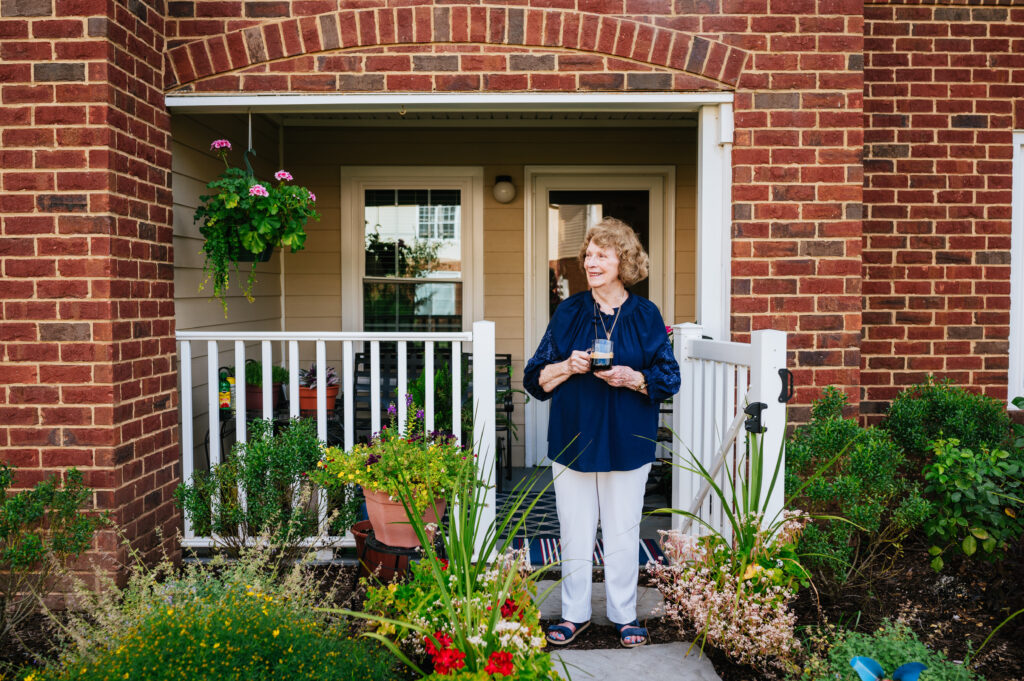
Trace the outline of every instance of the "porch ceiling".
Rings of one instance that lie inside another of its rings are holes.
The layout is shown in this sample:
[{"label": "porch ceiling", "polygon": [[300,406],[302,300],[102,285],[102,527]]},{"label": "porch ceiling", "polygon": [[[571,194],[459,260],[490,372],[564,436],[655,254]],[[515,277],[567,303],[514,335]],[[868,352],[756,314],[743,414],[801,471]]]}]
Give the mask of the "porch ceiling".
[{"label": "porch ceiling", "polygon": [[697,127],[697,112],[600,112],[584,111],[562,112],[511,111],[499,112],[467,112],[463,111],[431,112],[407,111],[401,112],[298,114],[279,114],[270,116],[285,126],[370,126],[379,127],[384,126],[475,127],[502,126],[533,127],[583,126],[604,127],[626,126],[631,127],[654,126]]}]

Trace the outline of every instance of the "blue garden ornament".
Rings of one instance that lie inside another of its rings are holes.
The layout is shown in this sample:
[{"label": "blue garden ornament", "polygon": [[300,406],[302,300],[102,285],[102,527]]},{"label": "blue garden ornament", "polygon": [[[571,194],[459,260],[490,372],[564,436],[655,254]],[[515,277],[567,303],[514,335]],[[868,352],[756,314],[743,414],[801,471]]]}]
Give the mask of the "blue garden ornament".
[{"label": "blue garden ornament", "polygon": [[890,677],[886,677],[882,666],[876,661],[869,657],[859,656],[851,659],[850,663],[862,681],[882,681],[888,679],[892,681],[917,681],[919,676],[927,667],[918,661],[905,664],[894,670]]}]

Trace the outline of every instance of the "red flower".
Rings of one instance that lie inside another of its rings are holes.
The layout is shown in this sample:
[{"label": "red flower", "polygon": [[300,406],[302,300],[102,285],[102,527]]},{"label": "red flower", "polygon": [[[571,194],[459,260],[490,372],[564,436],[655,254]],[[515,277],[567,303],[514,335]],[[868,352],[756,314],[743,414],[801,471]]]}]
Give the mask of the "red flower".
[{"label": "red flower", "polygon": [[465,667],[464,659],[466,654],[456,649],[451,648],[447,648],[438,652],[433,658],[434,664],[434,671],[441,675],[448,675],[451,671]]},{"label": "red flower", "polygon": [[[452,642],[452,637],[441,631],[436,631],[432,639],[429,635],[424,637],[427,652],[433,656],[437,654],[437,653],[450,647]],[[434,645],[434,639],[440,644],[440,648]]]},{"label": "red flower", "polygon": [[491,654],[488,659],[488,663],[484,671],[489,674],[500,674],[504,676],[511,676],[513,672],[512,653],[501,651],[496,651]]},{"label": "red flower", "polygon": [[449,561],[446,559],[440,558],[442,559],[438,559],[441,565],[441,570],[444,571],[448,569],[449,565]]},{"label": "red flower", "polygon": [[501,607],[501,613],[502,617],[509,618],[513,616],[517,611],[519,614],[519,619],[522,620],[524,613],[515,602],[513,599],[506,599],[504,604]]}]

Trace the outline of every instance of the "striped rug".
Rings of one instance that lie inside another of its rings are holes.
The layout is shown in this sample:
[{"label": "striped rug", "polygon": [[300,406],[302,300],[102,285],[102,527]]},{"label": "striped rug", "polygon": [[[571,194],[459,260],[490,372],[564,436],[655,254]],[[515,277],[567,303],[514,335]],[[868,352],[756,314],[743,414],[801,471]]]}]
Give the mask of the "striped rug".
[{"label": "striped rug", "polygon": [[[553,565],[561,560],[560,538],[555,535],[541,535],[529,538],[530,561],[534,565]],[[638,561],[640,565],[645,565],[649,562],[656,562],[660,559],[664,561],[664,555],[655,539],[641,538],[638,547]],[[595,567],[604,566],[604,554],[603,541],[598,539],[594,548],[593,559]],[[520,549],[526,544],[527,540],[521,537],[513,539],[513,548]]]}]

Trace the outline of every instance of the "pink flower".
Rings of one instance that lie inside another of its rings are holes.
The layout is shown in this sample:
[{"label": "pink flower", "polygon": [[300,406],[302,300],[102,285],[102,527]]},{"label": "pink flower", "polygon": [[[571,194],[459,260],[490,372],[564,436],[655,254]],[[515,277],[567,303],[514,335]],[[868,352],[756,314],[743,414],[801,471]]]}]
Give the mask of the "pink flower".
[{"label": "pink flower", "polygon": [[232,147],[229,141],[225,139],[219,139],[212,142],[211,146],[211,150],[221,150],[219,149],[231,150]]},{"label": "pink flower", "polygon": [[269,193],[263,185],[259,184],[255,184],[249,188],[249,196],[255,196],[268,197]]},{"label": "pink flower", "polygon": [[316,201],[316,196],[313,192],[306,190],[308,191],[309,201],[314,202]]},{"label": "pink flower", "polygon": [[275,173],[274,178],[279,181],[292,181],[293,179],[292,175],[288,172],[284,170],[280,170]]},{"label": "pink flower", "polygon": [[665,327],[667,334],[672,334],[673,332],[673,330],[671,326],[670,325],[666,325]]}]

